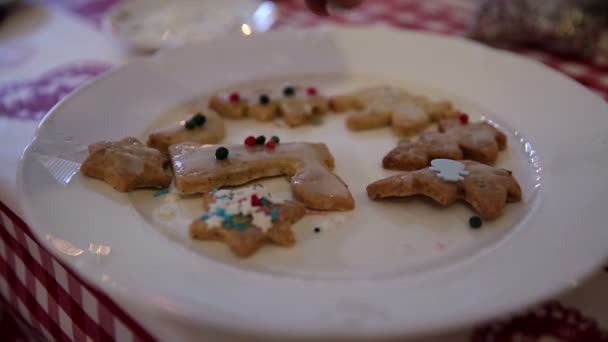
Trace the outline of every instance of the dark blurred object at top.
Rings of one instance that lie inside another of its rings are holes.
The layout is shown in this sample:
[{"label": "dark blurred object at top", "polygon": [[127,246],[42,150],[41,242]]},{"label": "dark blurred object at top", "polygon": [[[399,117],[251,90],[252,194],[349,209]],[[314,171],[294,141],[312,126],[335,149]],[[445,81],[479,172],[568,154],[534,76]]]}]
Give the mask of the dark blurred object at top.
[{"label": "dark blurred object at top", "polygon": [[500,47],[511,47],[520,45],[537,46],[557,53],[587,58],[592,58],[599,54],[600,37],[608,25],[608,0],[484,0],[480,3],[470,35],[475,39]]},{"label": "dark blurred object at top", "polygon": [[0,24],[1,24],[10,11],[13,9],[19,0],[0,0]]}]

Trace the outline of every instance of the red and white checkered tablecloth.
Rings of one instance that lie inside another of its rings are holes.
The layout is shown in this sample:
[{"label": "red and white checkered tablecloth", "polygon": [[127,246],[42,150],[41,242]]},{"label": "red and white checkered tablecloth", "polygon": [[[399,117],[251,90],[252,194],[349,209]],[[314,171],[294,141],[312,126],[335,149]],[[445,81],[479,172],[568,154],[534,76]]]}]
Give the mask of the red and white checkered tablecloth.
[{"label": "red and white checkered tablecloth", "polygon": [[[145,341],[159,338],[149,332],[151,326],[145,326],[94,286],[87,283],[73,271],[43,248],[28,226],[14,213],[18,211],[14,204],[9,208],[11,197],[2,197],[3,183],[0,177],[0,337],[12,340],[23,338],[31,339],[92,341]],[[68,61],[45,70],[38,70],[30,67],[39,54],[41,47],[28,41],[17,41],[0,48],[0,135],[4,125],[13,127],[32,126],[62,97],[117,64],[110,60],[85,58],[81,60],[65,57]],[[597,273],[592,279],[575,292],[526,312],[501,321],[480,326],[467,333],[465,340],[478,341],[506,341],[526,337],[535,340],[543,336],[565,341],[608,341],[608,269]],[[472,19],[474,5],[467,0],[369,0],[359,9],[340,16],[323,19],[312,14],[298,1],[277,1],[282,14],[277,27],[309,27],[325,23],[348,25],[388,25],[405,29],[430,31],[440,34],[461,36],[466,34]],[[540,51],[527,49],[516,52],[542,62],[572,77],[603,97],[608,98],[608,64],[601,61],[587,62],[553,55]],[[65,9],[88,22],[91,27],[99,27],[100,19],[105,11],[120,0],[49,0],[43,4]],[[2,76],[3,70],[7,74],[25,65],[30,76],[3,82]],[[2,171],[2,164],[10,158],[0,153],[0,176]],[[29,326],[36,331],[32,334],[27,333],[23,326]],[[0,141],[0,152],[7,148]],[[61,31],[47,34],[63,35]],[[9,162],[16,166],[16,159]]]}]

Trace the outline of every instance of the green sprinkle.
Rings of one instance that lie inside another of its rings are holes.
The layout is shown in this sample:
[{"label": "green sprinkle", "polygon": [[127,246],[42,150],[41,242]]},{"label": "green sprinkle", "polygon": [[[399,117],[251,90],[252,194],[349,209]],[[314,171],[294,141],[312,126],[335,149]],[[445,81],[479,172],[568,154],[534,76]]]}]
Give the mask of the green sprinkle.
[{"label": "green sprinkle", "polygon": [[322,125],[324,121],[323,122],[323,117],[320,115],[312,115],[310,123],[315,126]]},{"label": "green sprinkle", "polygon": [[482,225],[482,219],[478,216],[472,216],[469,220],[469,224],[472,229],[479,229]]},{"label": "green sprinkle", "polygon": [[216,149],[215,155],[217,160],[226,160],[229,154],[229,150],[227,148],[223,147],[220,147]]},{"label": "green sprinkle", "polygon": [[191,130],[195,129],[197,125],[196,124],[193,120],[188,120],[187,122],[186,120],[185,127],[187,130]]},{"label": "green sprinkle", "polygon": [[261,94],[263,95],[260,95],[259,100],[260,104],[265,105],[269,104],[270,103],[270,99],[268,95],[265,94]]},{"label": "green sprinkle", "polygon": [[167,188],[168,189],[163,189],[156,192],[155,192],[153,196],[155,197],[159,197],[165,195],[169,193],[169,189]]},{"label": "green sprinkle", "polygon": [[261,135],[256,138],[256,144],[261,145],[263,145],[266,141],[266,137],[262,135]]},{"label": "green sprinkle", "polygon": [[286,97],[290,97],[295,95],[295,88],[292,86],[288,86],[284,88],[283,93]]},{"label": "green sprinkle", "polygon": [[280,141],[279,137],[275,135],[276,136],[272,136],[271,139],[272,140],[273,140],[277,145]]},{"label": "green sprinkle", "polygon": [[191,120],[192,121],[198,126],[202,126],[204,125],[206,121],[206,117],[201,113],[200,112],[195,115],[194,116]]},{"label": "green sprinkle", "polygon": [[249,216],[241,215],[234,215],[233,218],[233,222],[235,222],[237,224],[248,224],[251,222],[251,218]]}]

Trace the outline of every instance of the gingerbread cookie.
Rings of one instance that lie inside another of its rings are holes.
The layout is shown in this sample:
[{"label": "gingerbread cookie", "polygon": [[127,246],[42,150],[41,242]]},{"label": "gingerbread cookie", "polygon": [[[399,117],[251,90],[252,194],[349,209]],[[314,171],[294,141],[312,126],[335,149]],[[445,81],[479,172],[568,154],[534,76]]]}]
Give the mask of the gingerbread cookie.
[{"label": "gingerbread cookie", "polygon": [[210,108],[215,110],[223,116],[235,119],[243,118],[249,116],[262,121],[270,121],[277,117],[282,116],[287,124],[291,127],[301,126],[311,121],[314,116],[325,114],[328,110],[328,102],[326,97],[318,94],[317,89],[313,87],[305,88],[298,86],[287,85],[279,91],[274,91],[266,89],[262,89],[253,91],[231,92],[225,92],[217,94],[211,97],[208,104]]},{"label": "gingerbread cookie", "polygon": [[127,192],[139,188],[163,188],[168,187],[171,181],[171,177],[164,168],[168,161],[167,157],[155,149],[144,146],[140,141],[135,138],[130,137],[114,142],[103,141],[88,145],[89,155],[81,166],[81,172],[87,176],[100,179],[112,186],[116,191]]},{"label": "gingerbread cookie", "polygon": [[439,132],[428,132],[421,135],[417,141],[403,143],[391,150],[383,159],[383,168],[409,171],[416,170],[429,166],[430,161],[437,158],[442,158],[458,160],[463,159],[471,159],[486,164],[494,164],[500,151],[507,148],[507,136],[491,125],[485,122],[474,123],[468,124],[466,120],[452,119],[447,119],[439,121]]},{"label": "gingerbread cookie", "polygon": [[170,126],[154,132],[150,134],[147,142],[147,146],[155,148],[166,154],[170,145],[188,141],[203,144],[214,144],[220,142],[225,136],[225,128],[224,123],[217,113],[210,110],[203,113],[198,113],[186,120],[181,121]]},{"label": "gingerbread cookie", "polygon": [[452,104],[447,101],[434,102],[422,96],[415,96],[399,88],[388,86],[366,88],[347,95],[335,96],[330,99],[330,108],[336,112],[356,111],[347,117],[346,124],[348,128],[355,131],[371,129],[390,125],[397,135],[410,135],[420,132],[433,122],[445,118],[455,117],[459,114],[454,110]]},{"label": "gingerbread cookie", "polygon": [[296,142],[290,143],[281,143],[268,141],[267,146],[263,145],[266,138],[258,137],[258,145],[248,146],[248,137],[246,144],[221,147],[214,145],[201,146],[190,143],[172,145],[169,150],[173,165],[176,187],[182,194],[204,193],[223,186],[240,185],[260,178],[284,175],[291,176],[291,187],[295,198],[309,208],[323,210],[350,210],[354,208],[354,200],[346,184],[337,176],[330,171],[335,167],[334,159],[325,144]]},{"label": "gingerbread cookie", "polygon": [[521,200],[522,192],[519,184],[513,176],[511,171],[486,165],[475,161],[468,160],[458,161],[442,159],[434,159],[432,167],[386,178],[368,185],[367,190],[368,196],[373,199],[377,199],[389,197],[407,197],[417,195],[424,195],[445,206],[450,205],[460,199],[466,201],[482,218],[490,220],[499,217],[507,202],[516,202]]},{"label": "gingerbread cookie", "polygon": [[295,237],[291,226],[305,215],[305,209],[303,205],[294,201],[286,201],[281,203],[273,200],[271,195],[265,191],[262,186],[256,185],[251,187],[235,190],[216,190],[204,195],[203,203],[206,213],[190,225],[189,233],[193,239],[208,240],[220,240],[227,244],[233,253],[240,257],[247,257],[253,254],[266,243],[272,243],[285,247],[292,247],[295,243]]}]

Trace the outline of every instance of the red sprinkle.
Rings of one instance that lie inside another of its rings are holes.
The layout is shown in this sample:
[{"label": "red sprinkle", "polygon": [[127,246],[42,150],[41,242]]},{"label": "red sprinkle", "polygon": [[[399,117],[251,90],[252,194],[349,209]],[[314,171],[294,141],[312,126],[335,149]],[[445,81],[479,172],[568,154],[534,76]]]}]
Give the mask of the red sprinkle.
[{"label": "red sprinkle", "polygon": [[238,103],[240,101],[240,97],[239,93],[235,92],[232,92],[229,97],[229,101],[233,103]]},{"label": "red sprinkle", "polygon": [[309,96],[313,96],[317,95],[317,89],[314,87],[311,87],[307,88],[307,93]]},{"label": "red sprinkle", "polygon": [[255,146],[256,144],[256,138],[253,136],[249,136],[245,139],[244,144],[247,146]]},{"label": "red sprinkle", "polygon": [[459,117],[460,122],[463,124],[467,124],[469,120],[469,118],[467,114],[465,113],[461,113]]},{"label": "red sprinkle", "polygon": [[269,149],[274,149],[276,145],[276,142],[274,140],[270,139],[266,144],[266,147]]},{"label": "red sprinkle", "polygon": [[251,205],[254,206],[261,206],[261,201],[258,196],[254,194],[254,195],[251,196]]}]

